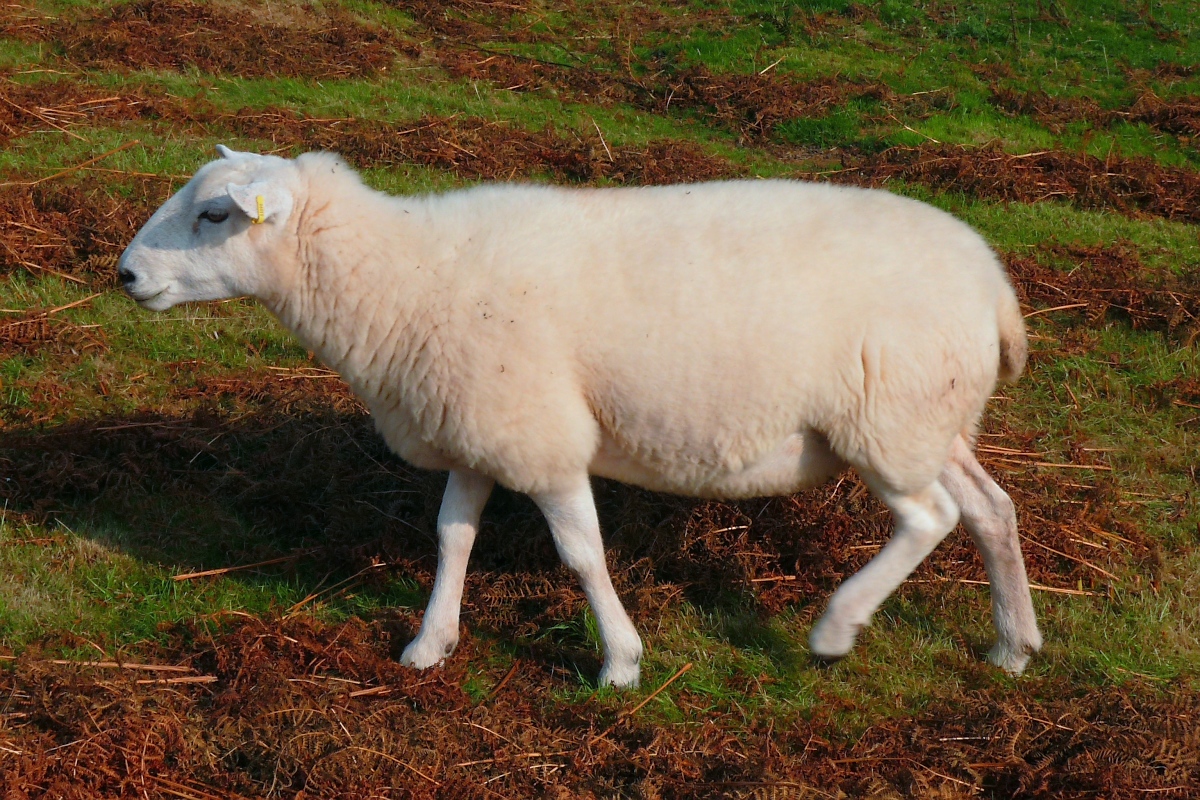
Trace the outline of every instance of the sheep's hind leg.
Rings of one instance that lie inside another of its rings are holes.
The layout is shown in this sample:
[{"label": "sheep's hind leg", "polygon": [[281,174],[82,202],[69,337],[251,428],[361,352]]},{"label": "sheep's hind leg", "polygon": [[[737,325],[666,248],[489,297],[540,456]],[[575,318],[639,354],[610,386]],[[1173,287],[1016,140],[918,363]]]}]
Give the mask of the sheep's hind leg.
[{"label": "sheep's hind leg", "polygon": [[421,669],[439,664],[452,653],[458,643],[460,607],[469,557],[478,528],[482,512],[494,485],[494,479],[469,470],[454,470],[450,474],[438,517],[438,564],[433,591],[418,635],[403,651],[400,659],[403,664]]},{"label": "sheep's hind leg", "polygon": [[1015,510],[1010,498],[981,467],[961,436],[955,442],[940,480],[961,510],[963,524],[981,552],[990,585],[994,622],[999,638],[989,654],[990,662],[1012,674],[1020,674],[1033,653],[1040,649],[1043,640],[1038,629],[1019,540]]},{"label": "sheep's hind leg", "polygon": [[619,688],[637,687],[639,679],[642,644],[613,587],[607,568],[596,510],[589,482],[585,474],[570,489],[530,495],[546,517],[560,557],[564,563],[578,578],[597,621],[604,651],[604,662],[599,677],[599,685],[612,685]]},{"label": "sheep's hind leg", "polygon": [[[834,594],[825,613],[810,633],[810,649],[816,657],[832,660],[844,656],[852,647],[859,630],[870,622],[872,616],[882,603],[932,551],[956,525],[959,513],[951,496],[939,482],[920,491],[907,495],[875,489],[876,493],[888,507],[897,523],[892,539],[868,564],[842,584]],[[864,475],[868,485],[875,483]]]}]

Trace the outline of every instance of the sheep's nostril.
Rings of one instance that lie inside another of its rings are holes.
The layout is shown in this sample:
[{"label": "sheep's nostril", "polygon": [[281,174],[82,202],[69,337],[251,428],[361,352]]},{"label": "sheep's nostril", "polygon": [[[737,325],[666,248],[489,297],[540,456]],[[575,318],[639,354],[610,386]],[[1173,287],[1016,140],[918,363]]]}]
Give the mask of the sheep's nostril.
[{"label": "sheep's nostril", "polygon": [[136,281],[136,275],[132,272],[124,268],[120,268],[117,273],[118,277],[122,284],[127,285]]}]

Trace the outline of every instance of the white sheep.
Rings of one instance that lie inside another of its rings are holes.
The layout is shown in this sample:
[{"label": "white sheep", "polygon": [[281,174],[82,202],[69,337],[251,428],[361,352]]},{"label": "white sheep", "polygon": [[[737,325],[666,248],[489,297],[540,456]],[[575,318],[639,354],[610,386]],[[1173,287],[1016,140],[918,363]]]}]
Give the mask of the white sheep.
[{"label": "white sheep", "polygon": [[531,496],[546,517],[560,556],[580,581],[597,620],[605,654],[600,684],[637,686],[642,645],[609,579],[589,475],[684,495],[735,498],[789,494],[852,467],[897,520],[892,541],[837,590],[809,638],[813,654],[826,660],[844,656],[878,607],[961,520],[981,551],[991,587],[998,638],[989,660],[1015,674],[1041,645],[1020,550],[1013,504],[971,455],[976,426],[998,378],[1013,381],[1022,370],[1027,350],[1023,319],[1004,270],[983,240],[965,224],[928,205],[881,191],[783,180],[604,189],[492,184],[438,195],[394,197],[368,189],[341,158],[317,152],[291,160],[219,149],[222,158],[205,166],[145,224],[121,258],[118,275],[142,307],[160,311],[182,302],[253,295],[353,387],[393,451],[419,468],[451,471],[438,520],[439,554],[435,586],[419,634],[402,654],[402,662],[422,669],[441,663],[455,648],[465,572],[481,514],[495,481]]}]

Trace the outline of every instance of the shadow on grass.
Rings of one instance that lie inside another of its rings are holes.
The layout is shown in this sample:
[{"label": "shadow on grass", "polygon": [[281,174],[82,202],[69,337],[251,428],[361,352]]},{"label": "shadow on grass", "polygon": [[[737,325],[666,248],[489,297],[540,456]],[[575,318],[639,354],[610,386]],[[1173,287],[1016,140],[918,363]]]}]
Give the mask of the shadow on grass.
[{"label": "shadow on grass", "polygon": [[[294,555],[292,561],[228,575],[230,579],[261,587],[285,585],[304,596],[350,580],[366,607],[423,606],[436,566],[436,516],[446,475],[411,469],[388,451],[366,416],[309,401],[303,410],[234,413],[211,409],[176,415],[107,416],[43,428],[11,429],[0,434],[0,496],[10,515],[41,524],[61,523],[76,532],[178,573],[243,565]],[[850,535],[841,506],[811,515],[813,506],[789,498],[732,504],[668,497],[600,480],[596,493],[615,583],[637,624],[644,628],[682,598],[714,616],[713,636],[762,653],[786,669],[800,658],[763,620],[774,610],[825,595],[848,566],[829,554],[828,530]],[[464,606],[464,624],[540,660],[568,661],[584,674],[595,673],[595,651],[579,624],[585,602],[572,577],[562,568],[541,515],[528,497],[499,489],[489,503],[471,564]],[[416,630],[411,612],[394,623]]]},{"label": "shadow on grass", "polygon": [[[393,607],[397,641],[413,636],[436,569],[436,518],[446,475],[413,470],[391,454],[346,392],[324,381],[253,377],[217,377],[177,388],[181,399],[203,403],[200,410],[92,418],[50,427],[0,430],[0,498],[9,516],[43,524],[57,522],[146,562],[177,572],[217,569],[295,556],[284,563],[229,574],[230,579],[288,598],[351,588],[357,599],[338,607],[348,613],[372,616]],[[891,517],[849,474],[842,482],[790,496],[729,503],[668,496],[596,480],[595,493],[614,583],[639,630],[651,630],[666,612],[685,600],[712,620],[703,634],[766,658],[785,672],[803,660],[792,641],[769,624],[769,617],[787,608],[796,610],[795,625],[808,627],[838,584],[868,561],[891,534]],[[463,621],[468,630],[538,659],[565,662],[583,674],[595,674],[595,637],[579,626],[586,604],[572,576],[561,565],[541,514],[526,496],[498,489],[489,502],[472,557],[464,598]],[[1019,507],[1033,515],[1026,533],[1050,544],[1025,552],[1030,577],[1049,585],[1076,585],[1086,565],[1054,555],[1073,546],[1064,533],[1092,520],[1108,528],[1119,521],[1097,515],[1094,504],[1056,502],[1063,490],[1056,476],[1032,473],[1009,478]],[[983,576],[978,556],[965,534],[950,536],[915,574],[916,606],[941,621],[939,597],[961,579],[972,583]],[[1081,502],[1110,490],[1083,486],[1076,491]]]}]

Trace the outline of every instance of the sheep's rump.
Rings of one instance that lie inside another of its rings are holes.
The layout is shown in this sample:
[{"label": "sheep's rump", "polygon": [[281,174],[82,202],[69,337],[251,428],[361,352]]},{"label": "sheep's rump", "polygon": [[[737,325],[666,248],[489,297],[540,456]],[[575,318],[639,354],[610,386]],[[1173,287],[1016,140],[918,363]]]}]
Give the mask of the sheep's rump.
[{"label": "sheep's rump", "polygon": [[525,431],[540,430],[547,446],[579,452],[594,473],[670,492],[730,496],[782,493],[816,482],[846,464],[866,468],[891,488],[911,491],[937,479],[954,436],[972,430],[997,379],[1001,350],[999,314],[1017,305],[1002,268],[982,239],[965,224],[927,205],[884,192],[789,181],[761,181],[631,189],[572,190],[543,187],[485,187],[432,199],[455,224],[456,279],[451,282],[460,317],[453,327],[470,338],[463,375],[474,376],[496,430],[515,432],[506,446],[527,448],[521,459],[537,461],[536,446],[518,444]]}]

